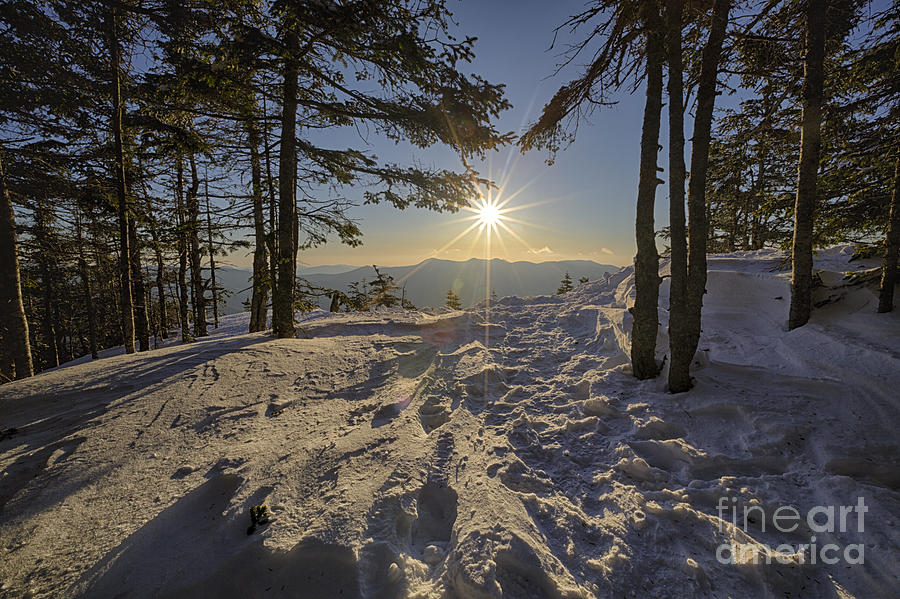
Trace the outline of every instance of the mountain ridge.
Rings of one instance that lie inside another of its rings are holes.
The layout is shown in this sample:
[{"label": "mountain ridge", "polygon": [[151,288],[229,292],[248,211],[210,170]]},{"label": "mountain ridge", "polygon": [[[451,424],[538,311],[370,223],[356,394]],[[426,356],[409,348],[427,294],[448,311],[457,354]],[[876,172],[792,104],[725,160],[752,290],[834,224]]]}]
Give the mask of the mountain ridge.
[{"label": "mountain ridge", "polygon": [[[522,260],[513,262],[500,258],[491,259],[490,289],[487,284],[486,259],[474,257],[463,262],[430,257],[415,265],[378,267],[382,273],[392,276],[400,294],[405,284],[407,299],[418,307],[444,305],[447,292],[451,288],[459,297],[464,307],[468,307],[483,299],[492,291],[499,297],[512,295],[531,296],[555,293],[564,274],[568,271],[574,283],[585,276],[594,281],[608,273],[617,271],[620,267],[588,260],[570,260],[535,262]],[[224,313],[230,314],[244,311],[243,303],[250,295],[250,270],[231,267],[217,268],[217,278],[222,286],[232,293],[226,302]],[[370,281],[376,277],[372,266],[360,266],[347,271],[335,273],[319,272],[308,274],[299,269],[297,274],[316,286],[348,292],[350,283],[363,280]],[[323,297],[320,303],[325,309],[327,300]],[[322,266],[313,268],[326,269]]]}]

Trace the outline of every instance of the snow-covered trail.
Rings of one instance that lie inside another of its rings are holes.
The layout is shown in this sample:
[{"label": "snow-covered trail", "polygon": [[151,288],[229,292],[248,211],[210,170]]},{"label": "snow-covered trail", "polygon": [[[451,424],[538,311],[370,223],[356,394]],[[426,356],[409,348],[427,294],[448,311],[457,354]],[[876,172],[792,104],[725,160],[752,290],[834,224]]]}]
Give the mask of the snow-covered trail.
[{"label": "snow-covered trail", "polygon": [[[0,426],[19,430],[0,442],[0,589],[11,596],[408,597],[890,597],[900,583],[900,463],[895,428],[900,422],[900,317],[874,314],[871,290],[835,281],[819,295],[829,301],[806,328],[785,332],[787,279],[772,253],[726,256],[712,260],[696,389],[674,397],[664,391],[664,379],[640,382],[629,375],[627,353],[633,280],[629,268],[560,297],[504,298],[490,308],[430,315],[399,312],[326,316],[305,322],[296,341],[237,334],[247,316],[230,317],[222,333],[209,341],[71,366],[0,388]],[[767,515],[786,504],[804,513],[816,505],[852,505],[862,496],[869,508],[865,530],[824,535],[840,546],[865,543],[865,564],[755,563],[720,564],[716,556],[721,543],[741,543],[764,553],[765,547],[809,542],[808,526],[788,535],[754,523],[744,531],[717,509],[723,496],[738,506],[760,506]],[[249,505],[267,504],[273,520],[248,537]],[[822,256],[824,268],[851,271],[842,249]]]}]

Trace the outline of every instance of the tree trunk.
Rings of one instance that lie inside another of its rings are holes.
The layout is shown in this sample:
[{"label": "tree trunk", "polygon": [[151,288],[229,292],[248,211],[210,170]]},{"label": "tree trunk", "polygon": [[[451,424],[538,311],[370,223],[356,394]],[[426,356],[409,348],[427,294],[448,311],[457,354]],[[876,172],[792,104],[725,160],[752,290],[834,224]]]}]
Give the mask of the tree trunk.
[{"label": "tree trunk", "polygon": [[129,211],[126,186],[126,174],[123,141],[123,128],[122,124],[123,108],[121,94],[120,67],[121,62],[115,10],[110,8],[108,22],[111,70],[113,116],[111,125],[114,140],[116,189],[120,245],[119,250],[120,308],[125,350],[129,354],[135,352],[135,328],[132,290],[129,239]]},{"label": "tree trunk", "polygon": [[[271,163],[271,156],[267,122],[263,119],[263,139],[267,178],[267,187],[269,198],[269,227],[266,239],[269,257],[269,282],[273,298],[276,291],[278,274],[277,265],[278,256],[277,235],[276,235],[278,224],[277,212],[278,204],[274,188]],[[263,115],[265,116],[267,112],[265,98],[263,98]]]},{"label": "tree trunk", "polygon": [[183,158],[179,155],[176,165],[176,220],[178,231],[178,239],[177,243],[179,256],[178,287],[179,312],[182,342],[194,341],[189,328],[188,312],[188,292],[186,279],[187,265],[187,237],[184,213],[184,177]]},{"label": "tree trunk", "polygon": [[255,240],[250,318],[250,332],[265,331],[267,324],[267,319],[269,280],[269,270],[266,242],[267,235],[262,192],[261,169],[259,150],[259,136],[257,128],[251,116],[247,123],[248,141],[250,148],[250,155],[254,225],[255,229]]},{"label": "tree trunk", "polygon": [[794,226],[792,250],[791,304],[788,328],[794,329],[807,323],[811,315],[812,297],[813,261],[812,253],[813,223],[817,193],[816,189],[820,155],[821,138],[820,133],[824,86],[825,22],[826,4],[825,0],[809,0],[807,6],[806,55],[804,65],[804,78],[802,94],[802,116],[800,157],[798,167],[798,184],[794,212]]},{"label": "tree trunk", "polygon": [[158,223],[151,215],[150,222],[150,230],[153,243],[157,269],[155,285],[157,289],[159,310],[159,324],[160,336],[165,340],[168,336],[168,323],[167,306],[164,283],[165,267],[161,244],[159,237]]},{"label": "tree trunk", "polygon": [[41,281],[41,297],[43,316],[41,320],[43,343],[41,370],[59,366],[59,351],[57,338],[55,301],[54,292],[54,282],[49,261],[53,251],[50,247],[48,225],[49,217],[47,213],[47,208],[40,199],[36,204],[34,213],[35,225],[34,229],[35,241],[39,252],[37,258]]},{"label": "tree trunk", "polygon": [[900,198],[900,149],[898,154],[895,166],[894,185],[891,199],[888,228],[886,234],[879,299],[878,312],[883,313],[892,311],[894,294],[897,278],[898,253],[900,255],[900,206],[898,206],[898,198]]},{"label": "tree trunk", "polygon": [[18,257],[16,224],[10,195],[7,186],[2,160],[0,153],[0,335],[5,355],[4,368],[9,368],[7,364],[11,363],[13,369],[12,376],[17,379],[33,376],[33,367],[28,327],[22,296]]},{"label": "tree trunk", "polygon": [[667,92],[669,99],[668,113],[669,129],[669,178],[671,265],[669,320],[670,356],[668,383],[671,392],[676,393],[690,388],[689,366],[692,359],[689,349],[686,323],[687,313],[686,299],[687,253],[685,204],[684,117],[682,47],[682,0],[666,0],[667,28],[668,83]]},{"label": "tree trunk", "polygon": [[217,329],[219,325],[218,302],[215,261],[214,252],[213,229],[211,221],[211,211],[209,198],[208,181],[208,168],[205,180],[206,219],[207,223],[208,248],[210,263],[210,272],[211,300],[213,309],[214,323],[214,327]]},{"label": "tree trunk", "polygon": [[[715,103],[718,69],[731,6],[731,0],[715,0],[713,7],[713,15],[709,38],[702,52],[700,74],[697,91],[697,103],[691,147],[691,167],[688,191],[689,247],[686,298],[687,307],[685,356],[688,369],[697,349],[701,331],[701,320],[703,296],[706,292],[707,272],[707,242],[710,234],[706,198],[706,185],[712,122]],[[687,390],[691,385],[687,377],[687,386],[678,390]]]},{"label": "tree trunk", "polygon": [[[296,336],[293,311],[294,299],[296,248],[295,237],[296,210],[295,185],[296,161],[296,124],[298,63],[295,58],[286,58],[284,64],[281,144],[280,148],[279,167],[278,282],[273,299],[273,330],[277,338],[291,338]],[[286,42],[290,52],[296,47],[296,34],[289,34]]]},{"label": "tree trunk", "polygon": [[129,244],[131,252],[131,270],[135,325],[135,334],[139,344],[139,351],[148,351],[150,346],[149,317],[141,259],[141,249],[137,235],[137,228],[134,219],[129,220]]},{"label": "tree trunk", "polygon": [[93,300],[90,277],[90,273],[85,256],[82,232],[80,211],[76,207],[75,218],[75,227],[78,255],[78,265],[84,296],[85,306],[88,319],[88,334],[89,346],[92,359],[98,359],[97,324],[96,312]]},{"label": "tree trunk", "polygon": [[191,275],[191,286],[193,302],[194,322],[194,337],[207,336],[205,287],[202,275],[202,261],[199,237],[199,202],[198,198],[199,182],[195,157],[191,154],[189,160],[192,178],[190,187],[188,188],[186,204],[187,216],[187,231],[189,242],[189,256]]},{"label": "tree trunk", "polygon": [[654,378],[659,372],[655,356],[656,339],[658,328],[658,297],[660,280],[658,268],[658,256],[655,239],[654,210],[656,188],[660,181],[657,175],[657,160],[662,99],[662,65],[664,58],[664,50],[660,34],[660,18],[651,2],[640,3],[647,34],[646,44],[647,56],[647,90],[642,129],[640,168],[636,215],[635,303],[632,310],[633,316],[631,356],[634,376],[640,379]]}]

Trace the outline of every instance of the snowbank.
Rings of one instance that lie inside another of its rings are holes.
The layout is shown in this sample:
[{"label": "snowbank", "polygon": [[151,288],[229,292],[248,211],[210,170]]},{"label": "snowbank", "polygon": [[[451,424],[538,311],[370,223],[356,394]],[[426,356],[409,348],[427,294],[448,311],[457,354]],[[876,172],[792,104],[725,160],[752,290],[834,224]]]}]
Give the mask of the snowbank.
[{"label": "snowbank", "polygon": [[[697,597],[890,597],[900,588],[900,463],[895,429],[900,419],[900,314],[876,315],[873,289],[842,274],[873,266],[849,261],[848,247],[820,253],[823,282],[811,324],[787,333],[788,274],[774,251],[712,257],[694,391],[676,396],[664,392],[664,379],[640,382],[629,375],[628,353],[633,277],[629,268],[560,296],[502,299],[489,308],[440,313],[319,314],[303,323],[296,341],[243,333],[246,315],[226,317],[218,334],[198,343],[72,365],[0,388],[0,428],[17,432],[0,441],[0,588],[5,596],[167,597]],[[805,515],[817,506],[856,506],[861,497],[867,509],[863,532],[858,511],[849,512],[846,530],[822,531],[805,521],[789,534],[773,528],[772,515],[786,505]],[[250,505],[267,504],[272,520],[248,536]],[[836,545],[841,560],[825,564],[819,555],[824,545]],[[860,564],[843,552],[857,545],[865,551]],[[667,350],[663,326],[659,340],[660,358]]]}]

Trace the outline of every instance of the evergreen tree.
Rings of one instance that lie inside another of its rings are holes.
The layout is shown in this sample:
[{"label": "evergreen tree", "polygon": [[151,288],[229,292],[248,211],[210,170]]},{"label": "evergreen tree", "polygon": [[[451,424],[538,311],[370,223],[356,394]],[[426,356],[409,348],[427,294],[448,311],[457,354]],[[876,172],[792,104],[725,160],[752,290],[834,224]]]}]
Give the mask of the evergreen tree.
[{"label": "evergreen tree", "polygon": [[376,275],[376,277],[370,284],[372,291],[371,305],[377,306],[381,306],[390,308],[401,304],[401,299],[393,293],[398,288],[394,281],[393,277],[382,272],[373,264]]},{"label": "evergreen tree", "polygon": [[459,297],[452,288],[447,291],[446,297],[446,301],[445,305],[449,308],[453,310],[462,310],[462,305]]},{"label": "evergreen tree", "polygon": [[370,306],[370,294],[368,289],[368,285],[365,279],[361,281],[354,281],[349,284],[349,292],[346,301],[343,302],[348,312],[351,311],[368,311]]},{"label": "evergreen tree", "polygon": [[[297,115],[300,110],[306,121],[326,125],[352,125],[368,123],[393,140],[403,138],[422,148],[441,141],[465,156],[479,154],[512,139],[495,131],[488,121],[509,105],[502,97],[502,89],[479,78],[464,76],[456,65],[472,56],[472,38],[457,43],[448,33],[447,9],[442,1],[413,2],[282,5],[270,15],[280,33],[276,42],[265,30],[249,26],[241,37],[262,57],[275,58],[281,98],[281,138],[279,156],[278,233],[278,277],[273,299],[273,328],[277,337],[293,337],[292,296],[297,254],[300,247],[295,175],[299,158],[319,175],[346,185],[366,178],[381,188],[365,194],[369,203],[387,202],[401,208],[411,205],[438,210],[456,210],[475,194],[478,181],[469,174],[380,165],[375,158],[354,149],[342,151],[318,147],[296,135]],[[341,215],[324,224],[346,239],[354,240],[359,231]],[[299,73],[309,77],[298,96]],[[373,95],[370,80],[375,80],[382,87]],[[356,82],[343,74],[348,70],[354,70]]]},{"label": "evergreen tree", "polygon": [[569,18],[563,26],[575,31],[582,27],[589,29],[589,34],[566,53],[565,64],[571,63],[595,41],[600,39],[600,44],[582,75],[559,89],[543,110],[541,116],[520,139],[522,149],[545,148],[554,153],[564,144],[571,141],[580,119],[597,107],[612,104],[609,96],[627,86],[630,78],[635,79],[634,89],[641,80],[646,81],[646,99],[642,129],[640,165],[636,207],[636,243],[635,276],[636,294],[633,315],[631,356],[634,376],[640,379],[656,377],[658,370],[655,353],[658,322],[659,260],[655,241],[654,216],[655,191],[659,183],[657,159],[662,97],[662,68],[665,56],[663,25],[657,2],[594,0],[584,11]]},{"label": "evergreen tree", "polygon": [[791,301],[788,328],[793,329],[806,324],[809,319],[812,307],[813,263],[813,221],[816,202],[816,191],[821,145],[820,133],[824,93],[825,23],[827,2],[823,1],[809,1],[805,16],[805,46],[804,75],[802,92],[801,141],[796,199],[794,207],[794,229],[792,247]]},{"label": "evergreen tree", "polygon": [[556,293],[557,295],[561,295],[572,291],[574,287],[570,276],[568,272],[566,272]]},{"label": "evergreen tree", "polygon": [[3,349],[0,355],[0,373],[7,379],[19,379],[33,376],[33,369],[28,327],[23,303],[18,258],[18,245],[14,212],[7,186],[5,172],[3,166],[3,154],[0,150],[0,278],[2,282],[0,294],[0,317],[2,321],[0,328],[0,341]]},{"label": "evergreen tree", "polygon": [[[669,78],[675,82],[669,87],[670,96],[675,96],[676,100],[670,107],[670,136],[676,132],[670,148],[670,188],[672,205],[678,205],[671,223],[672,245],[672,295],[670,299],[670,322],[669,326],[671,359],[668,382],[670,391],[674,393],[688,390],[691,386],[689,367],[698,346],[701,329],[701,312],[707,277],[706,245],[708,234],[706,191],[706,182],[711,131],[720,57],[726,32],[731,0],[716,0],[713,4],[709,37],[702,51],[691,154],[691,173],[688,191],[688,213],[690,221],[690,238],[686,248],[684,212],[683,118],[671,116],[673,112],[683,112],[684,105],[681,99],[681,60],[670,58]],[[680,53],[681,20],[674,15],[678,12],[678,3],[669,3],[669,53]]]}]

